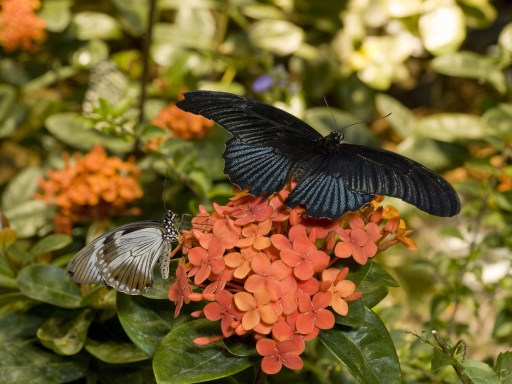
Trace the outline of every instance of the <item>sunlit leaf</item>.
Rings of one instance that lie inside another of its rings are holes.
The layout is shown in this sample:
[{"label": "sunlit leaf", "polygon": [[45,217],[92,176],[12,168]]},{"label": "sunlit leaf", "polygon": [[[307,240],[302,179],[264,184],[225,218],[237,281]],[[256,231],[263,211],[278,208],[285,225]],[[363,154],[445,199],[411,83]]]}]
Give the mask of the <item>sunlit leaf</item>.
[{"label": "sunlit leaf", "polygon": [[511,22],[504,27],[501,32],[498,39],[498,44],[505,50],[512,52],[512,22]]},{"label": "sunlit leaf", "polygon": [[[33,199],[33,197],[38,187],[38,180],[44,174],[40,168],[32,167],[19,172],[16,176],[11,179],[2,195],[2,207],[4,211],[12,209],[22,203]],[[13,219],[7,215],[6,216],[11,220]]]},{"label": "sunlit leaf", "polygon": [[43,8],[38,12],[38,16],[45,20],[45,27],[48,31],[55,32],[61,32],[68,26],[71,19],[71,15],[70,8],[74,3],[70,0],[54,0],[50,1],[42,2]]},{"label": "sunlit leaf", "polygon": [[413,133],[414,125],[416,121],[415,115],[407,108],[396,99],[388,95],[381,93],[376,95],[375,102],[376,106],[382,116],[390,114],[386,119],[392,127],[401,137],[406,138],[410,136]]},{"label": "sunlit leaf", "polygon": [[104,13],[96,12],[82,12],[74,14],[73,20],[77,28],[77,37],[81,40],[88,40],[96,38],[101,39],[119,39],[122,35],[118,21],[111,16]]},{"label": "sunlit leaf", "polygon": [[457,361],[452,357],[447,355],[436,348],[434,348],[433,351],[433,356],[431,362],[431,367],[432,371],[434,371],[444,366],[451,365],[456,365]]},{"label": "sunlit leaf", "polygon": [[284,56],[295,52],[300,46],[304,38],[304,31],[296,25],[284,20],[262,20],[251,24],[247,32],[250,40],[256,47]]},{"label": "sunlit leaf", "polygon": [[493,129],[495,134],[500,135],[498,136],[506,137],[510,135],[510,122],[512,118],[512,103],[502,103],[486,111],[483,115],[481,119],[483,124],[487,125]]},{"label": "sunlit leaf", "polygon": [[4,211],[5,215],[9,218],[12,228],[17,231],[18,238],[27,238],[36,235],[43,228],[49,224],[55,215],[55,210],[41,201],[32,200],[28,200]]},{"label": "sunlit leaf", "polygon": [[502,352],[498,355],[495,366],[493,368],[494,372],[501,378],[507,375],[506,379],[501,383],[506,384],[512,384],[512,377],[510,374],[512,367],[512,352],[508,351],[506,352]]},{"label": "sunlit leaf", "polygon": [[58,310],[51,315],[37,331],[37,337],[45,347],[51,349],[56,353],[60,355],[73,355],[79,352],[84,345],[87,335],[88,328],[94,317],[94,312],[89,309],[72,311],[66,310]]},{"label": "sunlit leaf", "polygon": [[440,55],[456,51],[465,39],[466,33],[464,15],[461,9],[456,5],[447,4],[435,6],[429,11],[422,14],[419,20],[419,33],[425,47],[429,51],[435,55]]},{"label": "sunlit leaf", "polygon": [[113,0],[113,3],[119,11],[125,28],[132,36],[141,36],[146,31],[149,8],[149,2],[146,0]]},{"label": "sunlit leaf", "polygon": [[441,113],[429,116],[419,119],[415,127],[415,132],[426,137],[442,141],[452,142],[461,139],[482,139],[486,134],[486,127],[482,123],[478,117],[466,114],[448,113]]},{"label": "sunlit leaf", "polygon": [[467,359],[460,362],[460,364],[464,369],[464,375],[470,379],[472,383],[498,384],[502,383],[498,375],[494,372],[490,366],[482,362]]},{"label": "sunlit leaf", "polygon": [[212,342],[204,346],[194,345],[193,340],[198,337],[213,337],[221,334],[219,324],[206,319],[202,319],[186,323],[176,328],[167,335],[157,349],[153,358],[153,365],[156,378],[158,383],[187,384],[227,377],[243,370],[256,362],[258,358],[234,356],[229,353],[222,341]]},{"label": "sunlit leaf", "polygon": [[320,331],[319,337],[322,342],[348,369],[357,380],[361,383],[369,384],[380,383],[385,384],[402,383],[402,379],[400,367],[393,342],[385,326],[376,314],[369,309],[365,307],[365,320],[364,325],[357,327],[336,326],[332,329],[327,331]]}]

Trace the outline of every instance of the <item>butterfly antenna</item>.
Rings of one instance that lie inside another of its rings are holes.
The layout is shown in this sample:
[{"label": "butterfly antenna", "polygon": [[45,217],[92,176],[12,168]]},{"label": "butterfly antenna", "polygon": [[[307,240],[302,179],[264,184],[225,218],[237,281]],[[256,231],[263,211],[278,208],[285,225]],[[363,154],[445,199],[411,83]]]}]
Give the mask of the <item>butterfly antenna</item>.
[{"label": "butterfly antenna", "polygon": [[390,116],[392,114],[390,113],[389,113],[385,116],[373,119],[368,121],[364,121],[351,124],[347,126],[346,126],[339,131],[341,131],[351,126],[363,123],[368,124],[376,121],[382,119],[384,119]]},{"label": "butterfly antenna", "polygon": [[335,118],[326,99],[325,95],[323,96],[324,100],[324,101],[333,119],[334,123],[334,126],[335,124],[336,128],[338,128]]},{"label": "butterfly antenna", "polygon": [[165,201],[165,195],[167,179],[168,173],[168,169],[166,169],[166,172],[164,180],[164,187],[162,195],[162,200],[164,204],[164,207],[166,213],[167,211]]}]

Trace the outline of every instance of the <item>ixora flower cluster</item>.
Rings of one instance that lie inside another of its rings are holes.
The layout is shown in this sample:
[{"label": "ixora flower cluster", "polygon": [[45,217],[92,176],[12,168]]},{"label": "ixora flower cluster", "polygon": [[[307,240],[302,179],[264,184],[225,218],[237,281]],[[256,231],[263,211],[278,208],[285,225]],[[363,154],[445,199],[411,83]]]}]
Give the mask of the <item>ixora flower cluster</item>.
[{"label": "ixora flower cluster", "polygon": [[142,196],[143,192],[137,181],[141,170],[135,167],[135,158],[131,158],[126,163],[116,156],[108,157],[103,146],[97,145],[83,157],[77,153],[73,155],[74,163],[71,162],[68,154],[64,153],[63,158],[65,166],[63,170],[51,170],[47,172],[48,180],[39,179],[40,192],[35,195],[36,199],[41,200],[50,205],[55,205],[59,212],[55,218],[56,232],[70,234],[73,222],[89,219],[102,220],[124,211],[127,204]]},{"label": "ixora flower cluster", "polygon": [[188,262],[182,257],[176,272],[176,282],[170,287],[169,298],[176,303],[176,317],[185,302],[204,300],[209,301],[202,312],[193,314],[198,317],[203,315],[211,321],[220,321],[223,335],[213,339],[197,338],[195,344],[205,344],[223,337],[253,333],[258,353],[263,356],[262,370],[269,374],[276,374],[283,365],[291,369],[300,370],[303,364],[299,356],[305,350],[305,341],[315,338],[321,330],[331,329],[335,323],[333,311],[342,316],[348,313],[348,301],[360,299],[361,295],[353,282],[345,279],[349,271],[347,267],[336,268],[338,260],[353,257],[358,264],[364,264],[377,253],[398,242],[411,249],[417,249],[414,241],[409,238],[412,231],[405,231],[405,224],[394,207],[380,207],[378,198],[358,212],[347,214],[338,220],[305,218],[304,209],[297,207],[291,210],[283,204],[290,190],[285,189],[267,198],[256,198],[243,191],[237,193],[225,207],[214,204],[215,212],[211,215],[201,206],[199,214],[193,219],[194,229],[183,231],[182,252],[188,255]]},{"label": "ixora flower cluster", "polygon": [[46,34],[45,29],[46,25],[45,21],[37,16],[35,11],[41,7],[40,0],[0,0],[0,5],[1,9],[0,16],[0,43],[7,52],[11,52],[18,49],[29,52],[34,52],[38,50],[40,45],[46,38]]}]

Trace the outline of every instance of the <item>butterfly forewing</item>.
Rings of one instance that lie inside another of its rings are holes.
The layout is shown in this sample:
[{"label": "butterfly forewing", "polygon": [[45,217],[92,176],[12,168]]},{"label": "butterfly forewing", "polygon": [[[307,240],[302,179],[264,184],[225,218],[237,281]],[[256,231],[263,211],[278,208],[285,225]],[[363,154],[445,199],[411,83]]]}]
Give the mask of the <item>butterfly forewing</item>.
[{"label": "butterfly forewing", "polygon": [[286,112],[261,102],[236,95],[222,92],[198,91],[184,92],[185,99],[180,101],[176,105],[183,110],[201,115],[214,121],[246,144],[262,146],[271,146],[283,144],[283,139],[287,141],[294,141],[297,146],[299,142],[307,143],[308,141],[322,139],[321,135],[310,126],[294,116]]}]

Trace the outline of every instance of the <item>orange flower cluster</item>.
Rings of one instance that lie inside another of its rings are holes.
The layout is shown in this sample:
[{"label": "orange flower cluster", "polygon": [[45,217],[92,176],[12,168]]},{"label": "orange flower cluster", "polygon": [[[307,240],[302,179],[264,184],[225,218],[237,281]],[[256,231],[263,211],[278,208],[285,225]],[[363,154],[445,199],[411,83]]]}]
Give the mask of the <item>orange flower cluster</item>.
[{"label": "orange flower cluster", "polygon": [[2,45],[7,52],[13,51],[19,49],[30,52],[34,52],[38,50],[38,45],[42,43],[46,38],[45,27],[45,21],[37,16],[34,11],[40,8],[41,4],[40,0],[0,0],[1,11],[0,15],[1,25],[0,40]]},{"label": "orange flower cluster", "polygon": [[[267,198],[249,196],[247,191],[238,192],[225,207],[214,204],[215,212],[211,215],[201,206],[199,214],[193,219],[194,229],[183,232],[183,253],[188,255],[188,262],[181,258],[177,271],[177,282],[170,287],[169,300],[176,302],[176,317],[183,304],[204,299],[209,302],[201,313],[211,321],[221,321],[222,336],[213,339],[197,338],[194,343],[204,344],[219,338],[252,333],[257,341],[256,348],[262,359],[262,370],[268,374],[275,374],[284,366],[297,370],[304,365],[299,355],[305,350],[305,342],[317,336],[320,329],[331,329],[335,323],[333,311],[342,316],[348,313],[348,301],[357,300],[361,295],[353,282],[345,279],[349,271],[347,267],[339,268],[339,259],[351,257],[360,264],[364,264],[378,252],[398,242],[413,250],[417,247],[409,237],[413,232],[406,229],[395,208],[378,206],[378,198],[359,212],[348,213],[339,220],[305,218],[305,209],[298,207],[291,210],[283,204],[290,191],[286,188]],[[192,285],[201,288],[202,292],[193,292]]]},{"label": "orange flower cluster", "polygon": [[42,192],[36,194],[35,198],[56,206],[61,214],[56,219],[56,231],[60,232],[69,233],[73,222],[86,219],[101,220],[122,212],[127,204],[144,194],[137,182],[140,170],[135,167],[133,158],[126,162],[117,157],[108,157],[103,146],[97,145],[88,154],[82,157],[79,153],[74,154],[75,164],[71,165],[68,153],[63,154],[65,168],[59,171],[51,170],[47,172],[48,180],[42,179],[39,182]]},{"label": "orange flower cluster", "polygon": [[174,137],[186,139],[196,139],[205,137],[210,131],[214,124],[212,120],[207,119],[202,116],[192,114],[179,109],[173,102],[169,106],[161,110],[157,116],[152,121],[151,123],[164,129],[170,129]]}]

